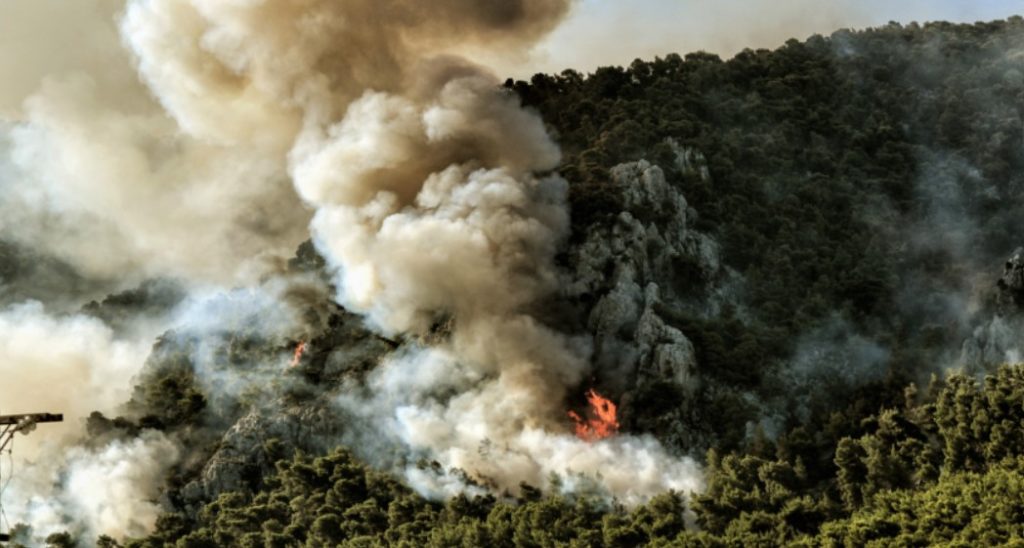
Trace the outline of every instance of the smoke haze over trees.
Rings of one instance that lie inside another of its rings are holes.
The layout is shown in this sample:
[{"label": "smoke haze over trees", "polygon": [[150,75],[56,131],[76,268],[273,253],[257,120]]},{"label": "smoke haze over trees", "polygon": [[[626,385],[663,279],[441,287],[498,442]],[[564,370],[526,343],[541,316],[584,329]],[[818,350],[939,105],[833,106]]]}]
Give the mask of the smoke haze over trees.
[{"label": "smoke haze over trees", "polygon": [[[1020,538],[1024,407],[1024,256],[1024,20],[896,25],[790,41],[776,50],[745,50],[728,60],[702,52],[507,82],[452,54],[474,48],[523,50],[551,31],[569,10],[566,1],[534,0],[498,4],[389,2],[230,3],[218,7],[184,1],[132,3],[114,25],[115,2],[83,15],[101,55],[68,60],[77,70],[0,98],[0,368],[19,385],[0,391],[3,412],[31,405],[66,406],[68,429],[31,448],[4,500],[17,543],[65,546],[386,545],[555,546],[1004,543]],[[617,403],[616,427],[599,441],[573,435],[574,422],[596,392]]]}]

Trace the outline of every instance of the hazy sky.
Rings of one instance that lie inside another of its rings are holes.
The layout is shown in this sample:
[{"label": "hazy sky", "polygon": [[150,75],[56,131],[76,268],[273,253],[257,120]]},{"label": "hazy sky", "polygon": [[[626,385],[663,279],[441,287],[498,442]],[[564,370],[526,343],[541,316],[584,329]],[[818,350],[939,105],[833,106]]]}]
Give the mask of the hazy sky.
[{"label": "hazy sky", "polygon": [[526,59],[501,67],[499,71],[522,77],[538,72],[557,72],[568,67],[586,71],[601,65],[627,64],[636,58],[647,58],[672,52],[684,53],[703,49],[727,57],[746,47],[776,47],[791,37],[803,39],[815,33],[827,35],[839,28],[883,25],[892,20],[902,22],[940,20],[964,22],[997,19],[1024,12],[1024,0],[755,0],[580,0],[570,18]]}]

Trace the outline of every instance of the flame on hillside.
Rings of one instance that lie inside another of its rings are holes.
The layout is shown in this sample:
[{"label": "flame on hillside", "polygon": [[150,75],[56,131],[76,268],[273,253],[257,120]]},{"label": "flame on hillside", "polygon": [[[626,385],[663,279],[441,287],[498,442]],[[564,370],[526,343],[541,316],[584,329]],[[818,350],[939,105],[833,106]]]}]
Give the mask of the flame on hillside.
[{"label": "flame on hillside", "polygon": [[307,343],[304,341],[300,341],[296,347],[294,352],[292,361],[290,363],[289,367],[293,368],[297,366],[300,362]]},{"label": "flame on hillside", "polygon": [[575,432],[577,437],[586,441],[591,442],[607,438],[617,433],[619,428],[619,423],[617,419],[617,407],[613,402],[597,393],[594,389],[589,389],[586,395],[589,404],[588,417],[584,418],[574,411],[569,411],[568,414],[575,424]]}]

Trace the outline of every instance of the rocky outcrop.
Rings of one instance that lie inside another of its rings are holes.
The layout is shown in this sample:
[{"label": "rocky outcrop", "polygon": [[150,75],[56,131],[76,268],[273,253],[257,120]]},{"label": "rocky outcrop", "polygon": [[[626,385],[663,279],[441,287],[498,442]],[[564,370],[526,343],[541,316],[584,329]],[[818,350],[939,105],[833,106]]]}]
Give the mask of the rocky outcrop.
[{"label": "rocky outcrop", "polygon": [[1018,308],[1024,306],[1024,248],[1018,248],[1009,259],[1005,262],[1003,273],[997,283],[1000,293],[1000,304],[1011,304]]},{"label": "rocky outcrop", "polygon": [[665,323],[654,311],[654,305],[659,302],[658,286],[652,282],[645,288],[644,308],[635,333],[635,342],[639,350],[638,363],[642,365],[637,372],[637,384],[646,384],[661,381],[667,381],[673,383],[688,393],[692,393],[697,383],[695,376],[696,357],[693,345],[679,330]]},{"label": "rocky outcrop", "polygon": [[[617,166],[611,170],[612,182],[621,197],[621,209],[611,222],[594,224],[567,253],[568,265],[563,296],[578,305],[574,310],[583,312],[585,329],[593,336],[595,376],[602,389],[619,400],[626,425],[633,409],[649,409],[643,399],[654,390],[674,403],[654,420],[680,425],[700,384],[694,345],[661,311],[671,309],[701,316],[715,315],[727,298],[722,288],[737,277],[722,265],[717,242],[691,227],[697,214],[660,168],[643,160]],[[331,391],[370,371],[396,345],[366,331],[361,319],[340,309],[332,312],[324,329],[307,339],[302,360],[281,375],[300,380],[269,402],[259,402],[223,431],[215,450],[203,463],[201,471],[181,492],[187,508],[228,491],[250,489],[270,472],[276,459],[283,457],[275,448],[318,450],[318,446],[342,439],[344,424],[329,403]],[[708,177],[703,157],[696,151],[677,148],[677,168],[690,176]],[[680,428],[677,436],[661,425],[657,429],[667,433],[667,442],[687,449],[701,444]],[[309,257],[294,264],[315,272],[319,264]],[[634,424],[639,430],[652,430],[652,423]],[[301,398],[289,397],[287,393],[305,390]]]},{"label": "rocky outcrop", "polygon": [[340,434],[336,412],[326,404],[290,405],[279,399],[265,407],[252,409],[232,426],[222,437],[216,451],[207,461],[200,476],[181,490],[186,503],[195,503],[215,499],[220,493],[253,489],[273,471],[275,460],[290,456],[295,449],[321,452],[328,449],[329,440],[336,440]]},{"label": "rocky outcrop", "polygon": [[[611,224],[591,227],[583,244],[571,251],[574,276],[567,289],[569,297],[590,299],[593,304],[586,324],[594,337],[594,361],[604,383],[621,392],[648,378],[671,378],[687,391],[693,388],[695,360],[693,346],[682,333],[664,322],[654,310],[661,302],[681,302],[689,284],[700,284],[715,277],[721,267],[717,245],[708,237],[688,228],[686,220],[694,215],[681,193],[667,182],[662,169],[644,160],[613,167],[612,178],[623,196],[623,209]],[[679,265],[690,267],[684,277]]]},{"label": "rocky outcrop", "polygon": [[[622,209],[611,222],[592,225],[587,231],[583,243],[570,250],[570,263],[573,277],[566,285],[568,297],[588,303],[587,330],[593,335],[596,378],[601,387],[622,400],[622,418],[628,425],[634,410],[643,407],[632,403],[653,389],[674,400],[670,413],[686,413],[687,405],[700,385],[694,344],[658,310],[674,309],[696,317],[717,316],[725,304],[734,305],[731,295],[740,277],[722,264],[718,243],[691,227],[697,215],[678,188],[670,182],[662,168],[643,160],[619,165],[611,170],[612,184],[622,195]],[[676,166],[684,175],[709,178],[703,154],[669,143],[676,151]],[[694,440],[666,440],[684,448]],[[660,417],[671,422],[678,418]]]},{"label": "rocky outcrop", "polygon": [[992,315],[976,326],[971,334],[962,344],[959,364],[971,371],[981,373],[1005,363],[1020,363],[1024,357],[1024,276],[1024,248],[1018,248],[1003,265],[1003,271],[996,284],[995,306],[986,308]]},{"label": "rocky outcrop", "polygon": [[971,335],[963,344],[961,349],[960,364],[972,372],[984,372],[1005,363],[1020,363],[1024,347],[1024,323],[1020,317],[1006,317],[997,315],[975,329]]},{"label": "rocky outcrop", "polygon": [[272,397],[266,401],[249,401],[247,411],[217,435],[219,440],[213,453],[201,465],[201,472],[181,490],[186,509],[193,509],[225,492],[252,489],[272,472],[274,464],[278,459],[291,457],[296,450],[322,454],[338,443],[344,431],[344,422],[339,420],[338,409],[332,403],[337,391],[349,380],[360,377],[375,366],[384,355],[394,350],[395,344],[379,337],[367,330],[360,317],[337,307],[327,320],[325,328],[305,342],[299,359],[288,365],[278,363],[280,373],[266,381],[273,384]]}]

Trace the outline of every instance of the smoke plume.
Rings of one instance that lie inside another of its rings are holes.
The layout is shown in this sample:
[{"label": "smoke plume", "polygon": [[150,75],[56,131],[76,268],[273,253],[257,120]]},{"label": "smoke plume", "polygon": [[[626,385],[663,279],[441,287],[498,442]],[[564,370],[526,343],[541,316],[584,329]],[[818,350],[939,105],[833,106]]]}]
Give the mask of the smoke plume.
[{"label": "smoke plume", "polygon": [[[88,278],[118,279],[123,288],[148,277],[169,275],[204,281],[232,282],[261,256],[289,254],[305,236],[309,214],[300,204],[288,182],[282,141],[288,134],[260,119],[261,126],[249,126],[249,138],[214,139],[200,132],[183,132],[179,122],[169,117],[138,78],[129,53],[122,45],[115,18],[118,3],[97,1],[72,6],[81,19],[49,17],[66,6],[15,1],[3,5],[0,19],[48,20],[41,28],[53,30],[22,37],[15,51],[30,53],[17,64],[5,55],[0,61],[9,96],[3,97],[0,109],[0,160],[0,237],[67,262]],[[60,21],[73,21],[83,51],[76,54],[52,52],[53,36],[67,34]],[[225,123],[210,112],[213,126]],[[37,61],[36,68],[19,70]]]},{"label": "smoke plume", "polygon": [[[38,303],[26,303],[0,311],[0,372],[6,381],[0,383],[0,414],[27,413],[41,411],[62,412],[66,418],[62,424],[46,425],[47,438],[68,438],[80,431],[83,420],[93,411],[111,413],[130,396],[132,379],[144,362],[160,326],[153,326],[130,338],[117,338],[110,328],[97,319],[83,316],[55,317],[46,313]],[[19,454],[32,459],[37,456],[37,448],[32,444],[20,444]]]},{"label": "smoke plume", "polygon": [[178,447],[161,434],[150,431],[131,441],[115,441],[90,448],[78,445],[86,417],[93,411],[112,413],[130,396],[133,377],[142,367],[156,334],[165,328],[158,321],[136,318],[134,331],[120,336],[98,319],[82,315],[60,316],[50,315],[38,302],[30,302],[0,310],[0,374],[6,380],[0,384],[0,413],[63,412],[65,422],[38,426],[41,431],[26,438],[17,433],[13,441],[18,456],[0,463],[6,516],[12,523],[30,523],[36,533],[24,542],[37,543],[50,532],[69,530],[88,534],[92,539],[100,534],[137,535],[152,527],[160,508],[155,502],[166,470],[177,459]]},{"label": "smoke plume", "polygon": [[[521,482],[570,490],[595,487],[632,504],[665,489],[695,490],[701,482],[694,462],[670,456],[653,438],[625,436],[593,443],[574,438],[566,401],[589,375],[590,341],[545,324],[534,313],[559,292],[555,256],[568,237],[567,183],[553,172],[561,152],[536,114],[523,108],[489,71],[457,55],[468,50],[517,55],[555,27],[570,8],[570,0],[473,1],[353,0],[103,2],[82,2],[78,32],[93,49],[81,54],[55,51],[40,37],[22,36],[20,47],[31,50],[38,41],[38,64],[30,70],[0,56],[2,74],[17,80],[0,100],[0,239],[68,265],[85,279],[113,280],[123,288],[153,277],[177,277],[194,296],[159,325],[200,341],[190,357],[204,389],[232,397],[278,372],[255,362],[251,379],[219,358],[218,348],[236,324],[279,345],[301,335],[302,323],[283,303],[295,291],[291,280],[275,290],[273,265],[311,234],[334,279],[337,300],[405,348],[338,400],[339,415],[355,415],[348,437],[367,440],[363,456],[403,472],[421,491],[440,496],[483,488],[516,491]],[[39,304],[21,304],[0,313],[0,359],[19,380],[2,399],[6,411],[29,403],[66,412],[67,428],[77,428],[87,411],[116,411],[158,330],[125,341],[97,318],[48,315]],[[183,449],[167,436],[146,430],[139,438],[64,449],[67,458],[39,464],[14,489],[42,493],[15,516],[50,531],[80,523],[87,534],[137,535],[152,526],[161,479]],[[14,1],[1,8],[22,18],[40,18],[53,4]],[[372,451],[385,445],[402,450],[397,460]],[[212,287],[244,286],[240,289],[210,298]],[[438,469],[416,467],[417,458],[437,461]]]},{"label": "smoke plume", "polygon": [[267,141],[288,147],[287,166],[299,195],[315,210],[310,228],[316,244],[334,272],[339,301],[388,336],[422,341],[375,373],[363,395],[344,395],[342,408],[374,409],[362,417],[368,430],[400,441],[407,449],[464,472],[475,481],[514,491],[522,480],[542,485],[551,473],[605,475],[609,468],[646,470],[643,482],[623,477],[604,481],[613,493],[635,500],[667,487],[697,487],[694,465],[673,461],[651,440],[630,439],[591,445],[570,436],[565,412],[567,392],[586,378],[590,345],[539,322],[529,311],[542,300],[556,296],[555,254],[567,236],[566,182],[551,173],[561,154],[536,114],[523,110],[488,71],[453,55],[464,49],[520,50],[554,27],[570,6],[565,0],[523,0],[505,3],[380,1],[306,2],[132,2],[121,26],[145,82],[186,135],[227,146]]},{"label": "smoke plume", "polygon": [[127,536],[140,536],[152,529],[162,509],[161,490],[165,475],[181,454],[178,445],[161,433],[150,430],[131,440],[117,440],[97,448],[78,446],[67,448],[52,446],[50,450],[62,453],[62,459],[42,458],[31,464],[30,473],[18,475],[5,494],[19,504],[9,506],[8,515],[16,523],[31,524],[31,529],[22,533],[26,538],[16,538],[20,542],[38,546],[49,532],[70,531],[86,539],[93,539],[102,534],[123,538]]}]

